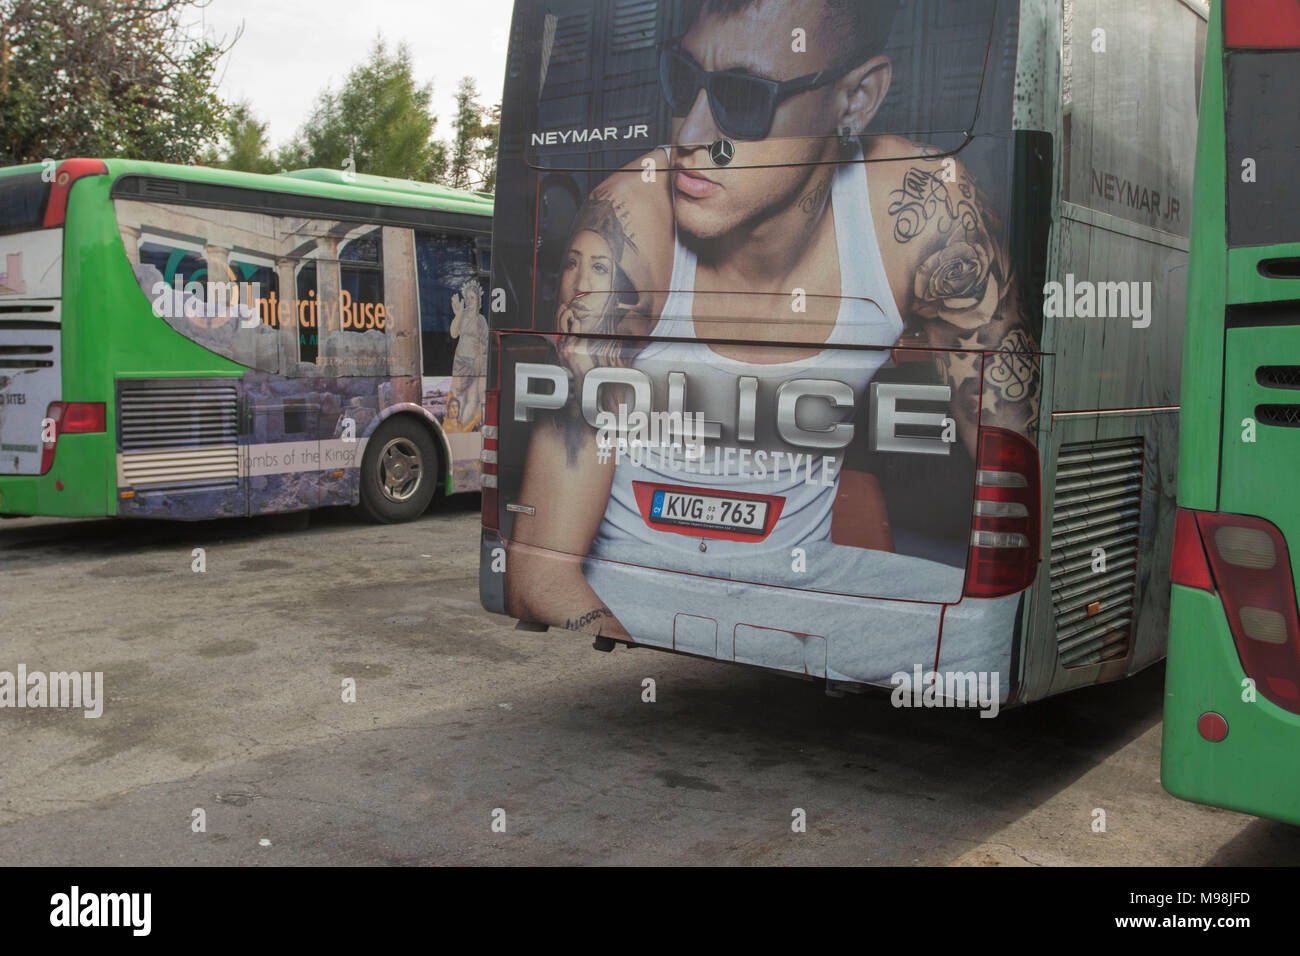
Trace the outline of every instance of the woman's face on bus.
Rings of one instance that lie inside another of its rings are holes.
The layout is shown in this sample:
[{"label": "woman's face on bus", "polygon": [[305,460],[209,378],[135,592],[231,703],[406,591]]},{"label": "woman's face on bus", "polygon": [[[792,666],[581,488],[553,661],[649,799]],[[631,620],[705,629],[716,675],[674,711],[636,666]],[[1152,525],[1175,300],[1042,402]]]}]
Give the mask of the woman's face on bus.
[{"label": "woman's face on bus", "polygon": [[[730,138],[717,125],[705,89],[700,89],[687,115],[672,119],[674,209],[677,222],[687,233],[701,239],[715,238],[797,202],[809,189],[817,164],[838,159],[838,130],[847,125],[857,135],[864,133],[889,84],[888,59],[876,58],[855,67],[838,81],[788,98],[775,107],[769,134],[759,141]],[[762,0],[726,17],[706,8],[681,40],[685,53],[706,71],[737,69],[771,80],[784,81],[843,66],[852,58],[853,44],[844,42],[843,25],[822,0]],[[735,154],[726,168],[714,166],[707,146],[724,137],[732,140]],[[797,29],[806,36],[806,51],[795,51],[791,39]]]},{"label": "woman's face on bus", "polygon": [[562,268],[560,301],[582,314],[602,314],[613,290],[615,265],[609,244],[602,236],[589,230],[581,230],[575,234],[566,253]]}]

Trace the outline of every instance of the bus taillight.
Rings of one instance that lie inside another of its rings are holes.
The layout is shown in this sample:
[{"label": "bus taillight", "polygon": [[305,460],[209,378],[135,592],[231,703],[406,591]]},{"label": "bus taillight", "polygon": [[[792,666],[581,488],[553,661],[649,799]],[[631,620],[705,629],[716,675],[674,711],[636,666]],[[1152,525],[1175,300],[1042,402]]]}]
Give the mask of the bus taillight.
[{"label": "bus taillight", "polygon": [[481,454],[481,484],[482,490],[481,521],[482,527],[494,530],[499,528],[497,483],[498,479],[497,455],[498,451],[498,428],[499,390],[489,390],[486,395],[484,424],[482,428],[483,450]]},{"label": "bus taillight", "polygon": [[1224,46],[1231,48],[1262,49],[1283,49],[1300,48],[1300,0],[1224,0]]},{"label": "bus taillight", "polygon": [[1294,581],[1285,537],[1275,525],[1262,519],[1243,515],[1197,512],[1196,517],[1242,666],[1260,694],[1284,709],[1300,715],[1300,626],[1298,622]]},{"label": "bus taillight", "polygon": [[974,507],[964,594],[970,596],[988,598],[1015,593],[1029,586],[1037,574],[1041,520],[1040,478],[1037,449],[1029,440],[1014,432],[998,428],[982,428],[980,432]]},{"label": "bus taillight", "polygon": [[52,467],[59,437],[65,434],[78,434],[101,433],[106,432],[106,407],[104,403],[74,403],[54,402],[47,407],[46,419],[53,424],[53,440],[43,442],[42,450],[41,475],[47,474]]},{"label": "bus taillight", "polygon": [[1172,583],[1192,588],[1213,591],[1214,587],[1200,532],[1197,525],[1195,513],[1180,507],[1177,511],[1170,576]]}]

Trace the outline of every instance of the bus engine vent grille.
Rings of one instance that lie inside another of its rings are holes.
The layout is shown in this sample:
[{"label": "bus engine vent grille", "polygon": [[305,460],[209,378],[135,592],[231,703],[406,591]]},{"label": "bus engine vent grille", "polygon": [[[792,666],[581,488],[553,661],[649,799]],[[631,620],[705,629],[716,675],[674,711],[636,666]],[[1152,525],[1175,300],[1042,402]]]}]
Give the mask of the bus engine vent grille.
[{"label": "bus engine vent grille", "polygon": [[1051,584],[1059,660],[1064,667],[1075,667],[1121,659],[1127,655],[1131,639],[1140,531],[1140,510],[1144,455],[1142,438],[1062,445],[1058,460],[1051,538]]},{"label": "bus engine vent grille", "polygon": [[238,423],[238,388],[232,383],[193,384],[188,382],[174,385],[121,385],[118,407],[120,424],[121,482],[124,486],[163,485],[180,487],[199,486],[209,490],[216,485],[237,486],[239,474]]},{"label": "bus engine vent grille", "polygon": [[1256,419],[1262,424],[1275,426],[1294,427],[1300,427],[1300,405],[1263,404],[1256,406]]},{"label": "bus engine vent grille", "polygon": [[1257,367],[1257,381],[1261,386],[1283,389],[1300,389],[1300,366],[1292,365],[1274,365]]}]

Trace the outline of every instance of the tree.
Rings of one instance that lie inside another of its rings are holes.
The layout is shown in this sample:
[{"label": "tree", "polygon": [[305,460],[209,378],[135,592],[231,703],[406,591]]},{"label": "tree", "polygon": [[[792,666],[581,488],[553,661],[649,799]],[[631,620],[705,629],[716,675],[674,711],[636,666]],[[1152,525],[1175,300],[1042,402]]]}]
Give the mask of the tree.
[{"label": "tree", "polygon": [[413,76],[410,51],[404,43],[390,54],[382,38],[376,40],[367,62],[350,70],[339,93],[327,89],[319,95],[313,114],[280,156],[281,164],[287,167],[312,166],[343,168],[351,156],[357,172],[402,178],[441,179],[446,167],[445,149],[432,138],[437,119],[430,111],[432,84],[418,85]]},{"label": "tree", "polygon": [[480,183],[475,188],[490,192],[495,192],[497,175],[497,155],[501,108],[499,103],[484,111],[484,118],[481,124],[481,137],[478,155],[474,168]]},{"label": "tree", "polygon": [[92,3],[73,0],[0,0],[0,166],[71,155],[108,156],[192,163],[219,137],[227,108],[215,92],[213,78],[219,59],[230,47],[195,33],[190,14],[204,5],[203,0],[111,0]]},{"label": "tree", "polygon": [[225,123],[225,135],[219,148],[210,149],[203,159],[205,164],[229,169],[259,173],[274,173],[280,168],[270,148],[266,131],[269,124],[259,121],[253,113],[250,103],[242,101],[230,106],[229,114]]},{"label": "tree", "polygon": [[455,132],[448,167],[447,182],[455,188],[492,191],[495,187],[496,171],[496,145],[500,116],[500,105],[485,109],[478,101],[478,95],[475,80],[467,76],[460,81],[456,98]]}]

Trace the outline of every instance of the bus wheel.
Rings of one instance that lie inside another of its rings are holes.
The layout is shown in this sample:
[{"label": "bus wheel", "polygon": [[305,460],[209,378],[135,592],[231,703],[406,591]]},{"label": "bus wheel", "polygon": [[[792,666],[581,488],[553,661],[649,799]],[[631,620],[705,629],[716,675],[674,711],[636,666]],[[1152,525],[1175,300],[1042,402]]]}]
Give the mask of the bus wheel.
[{"label": "bus wheel", "polygon": [[380,523],[396,523],[412,520],[422,514],[428,506],[436,488],[439,465],[439,455],[432,438],[426,429],[413,420],[403,416],[393,418],[382,424],[368,440],[361,470],[360,504],[358,510],[370,520]]}]

